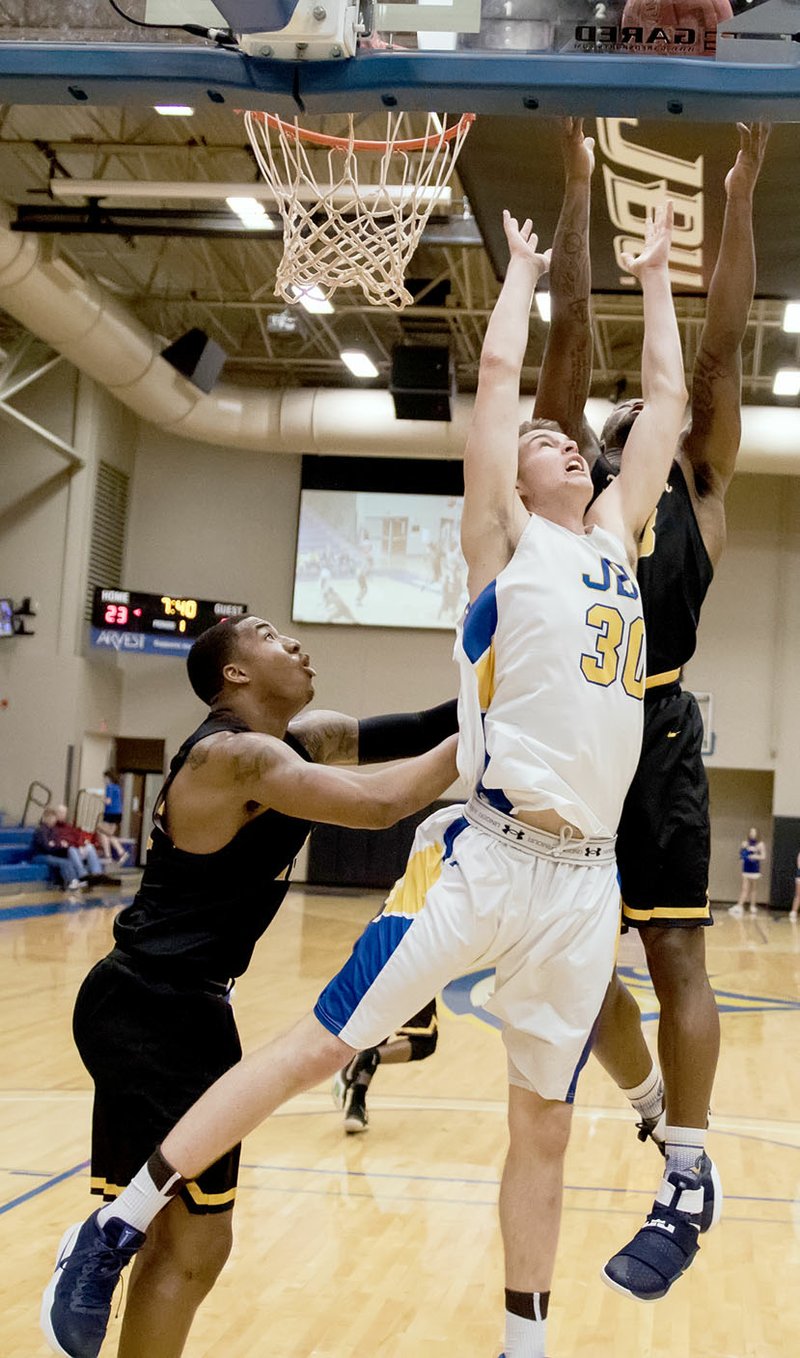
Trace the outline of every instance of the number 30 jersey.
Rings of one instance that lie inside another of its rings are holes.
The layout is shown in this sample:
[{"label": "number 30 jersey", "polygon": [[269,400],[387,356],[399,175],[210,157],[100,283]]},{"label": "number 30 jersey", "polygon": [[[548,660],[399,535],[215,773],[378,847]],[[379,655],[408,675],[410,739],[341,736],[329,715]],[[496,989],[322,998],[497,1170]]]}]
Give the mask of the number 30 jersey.
[{"label": "number 30 jersey", "polygon": [[472,792],[507,813],[553,809],[588,837],[613,837],[640,754],[646,657],[643,614],[638,585],[627,565],[623,544],[599,526],[580,536],[540,516],[532,515],[507,566],[466,610],[456,641],[455,655],[460,667],[458,766]]}]

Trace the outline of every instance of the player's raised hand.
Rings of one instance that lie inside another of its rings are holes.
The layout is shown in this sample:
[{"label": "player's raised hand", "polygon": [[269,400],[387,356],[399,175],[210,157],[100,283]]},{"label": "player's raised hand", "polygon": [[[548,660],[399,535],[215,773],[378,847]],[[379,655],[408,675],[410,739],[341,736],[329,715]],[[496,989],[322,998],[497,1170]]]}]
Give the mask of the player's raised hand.
[{"label": "player's raised hand", "polygon": [[751,196],[762,166],[771,127],[769,123],[755,123],[751,124],[737,123],[740,141],[739,150],[734,164],[725,179],[725,187],[728,197],[738,194]]},{"label": "player's raised hand", "polygon": [[[645,42],[653,32],[662,31],[667,38],[655,38],[653,52],[673,56],[713,56],[716,31],[719,23],[732,17],[732,7],[728,0],[627,0],[622,16],[621,27],[641,28]],[[685,42],[686,32],[681,34],[682,41],[676,36],[676,30],[694,29],[695,39],[693,43]]]},{"label": "player's raised hand", "polygon": [[520,227],[516,218],[511,216],[508,210],[503,209],[503,224],[511,259],[518,258],[525,259],[534,265],[537,271],[537,278],[549,271],[551,251],[537,252],[538,237],[533,231],[531,219],[526,219]]},{"label": "player's raised hand", "polygon": [[567,117],[561,120],[561,146],[567,179],[590,179],[595,165],[594,148],[594,139],[584,137],[583,118],[577,117]]},{"label": "player's raised hand", "polygon": [[627,271],[641,281],[642,275],[647,271],[666,269],[668,265],[674,219],[674,203],[669,199],[665,205],[657,207],[654,214],[649,214],[645,224],[645,239],[643,251],[635,257],[627,253],[622,253],[621,260]]},{"label": "player's raised hand", "polygon": [[707,32],[714,31],[718,23],[732,17],[732,7],[728,0],[627,0],[622,17],[622,24],[641,27],[672,29],[683,27],[701,27]]}]

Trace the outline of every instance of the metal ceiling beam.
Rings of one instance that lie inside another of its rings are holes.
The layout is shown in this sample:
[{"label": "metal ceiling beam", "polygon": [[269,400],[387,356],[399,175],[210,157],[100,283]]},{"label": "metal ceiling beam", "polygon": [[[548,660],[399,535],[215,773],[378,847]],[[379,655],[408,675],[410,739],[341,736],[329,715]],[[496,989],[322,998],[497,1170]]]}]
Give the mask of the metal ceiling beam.
[{"label": "metal ceiling beam", "polygon": [[[114,198],[160,200],[208,200],[223,201],[231,197],[249,197],[265,203],[275,202],[275,192],[264,180],[228,182],[213,180],[144,180],[130,179],[114,180],[102,178],[82,179],[63,176],[52,176],[48,186],[50,194],[57,199],[85,198],[92,200],[104,200]],[[349,201],[352,197],[352,188],[343,188],[336,193],[331,184],[320,182],[317,188],[301,187],[298,196],[304,203],[323,197],[340,196]],[[413,191],[407,186],[389,183],[374,186],[374,195],[393,200],[410,199]],[[425,202],[436,196],[442,204],[449,204],[452,196],[449,185],[420,195]],[[370,195],[371,185],[359,182],[359,192],[366,197]]]},{"label": "metal ceiling beam", "polygon": [[6,386],[0,385],[0,399],[7,401],[30,385],[49,373],[64,360],[62,355],[56,354],[44,363],[38,365],[33,369]]},{"label": "metal ceiling beam", "polygon": [[17,232],[61,235],[88,234],[92,235],[149,236],[224,237],[230,239],[281,239],[283,232],[278,224],[256,229],[245,226],[239,217],[229,211],[196,211],[184,209],[129,209],[105,207],[94,203],[86,207],[20,205],[10,229]]},{"label": "metal ceiling beam", "polygon": [[84,155],[93,152],[110,157],[138,153],[175,155],[190,149],[193,160],[221,153],[229,157],[238,154],[252,162],[252,154],[246,141],[230,142],[203,142],[190,138],[188,142],[162,141],[141,141],[133,139],[129,141],[95,139],[77,135],[70,137],[47,136],[34,143],[30,137],[13,137],[0,135],[0,153],[7,149],[15,152],[36,145],[41,149],[47,148],[64,153],[71,152]]},{"label": "metal ceiling beam", "polygon": [[40,438],[65,459],[72,470],[78,470],[86,464],[76,451],[74,447],[40,424],[26,416],[5,401],[0,399],[0,414],[23,426]]},{"label": "metal ceiling beam", "polygon": [[[232,211],[197,211],[185,209],[114,208],[92,203],[86,207],[39,205],[20,205],[10,230],[26,233],[46,233],[56,235],[169,236],[261,240],[281,240],[284,228],[277,222],[264,228],[248,228]],[[421,238],[423,244],[482,247],[483,241],[474,218],[459,218],[428,223]]]},{"label": "metal ceiling beam", "polygon": [[[163,304],[169,306],[184,305],[187,301],[198,302],[213,308],[236,310],[282,310],[286,306],[280,299],[242,298],[213,299],[197,293],[190,299],[152,291],[129,299],[135,305]],[[632,328],[644,326],[641,312],[619,310],[617,295],[597,292],[591,299],[593,320]],[[407,314],[434,319],[454,314],[488,319],[492,315],[493,305],[452,308],[415,303]],[[753,330],[759,327],[776,330],[782,329],[782,317],[776,313],[772,318],[765,312],[771,303],[782,309],[786,305],[782,299],[758,299],[748,324],[748,329]],[[697,299],[676,297],[676,308],[681,322],[701,327],[705,319],[702,313],[692,315],[681,312],[684,303],[694,303]],[[344,315],[363,312],[364,306],[345,302],[334,302],[336,315]],[[370,305],[368,309],[370,316],[397,317],[398,313],[392,308]],[[538,323],[535,313],[531,321]]]}]

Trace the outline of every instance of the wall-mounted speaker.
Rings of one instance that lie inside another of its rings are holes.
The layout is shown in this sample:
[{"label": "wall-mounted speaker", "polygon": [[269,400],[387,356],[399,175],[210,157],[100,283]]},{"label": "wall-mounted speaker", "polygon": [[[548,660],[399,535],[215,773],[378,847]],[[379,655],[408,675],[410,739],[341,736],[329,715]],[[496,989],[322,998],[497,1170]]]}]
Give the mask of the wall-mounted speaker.
[{"label": "wall-mounted speaker", "polygon": [[451,421],[451,399],[455,388],[449,348],[445,346],[421,345],[398,345],[393,348],[390,387],[397,419]]},{"label": "wall-mounted speaker", "polygon": [[194,327],[162,351],[162,356],[199,389],[207,394],[211,391],[217,380],[227,357],[225,351],[199,328]]}]

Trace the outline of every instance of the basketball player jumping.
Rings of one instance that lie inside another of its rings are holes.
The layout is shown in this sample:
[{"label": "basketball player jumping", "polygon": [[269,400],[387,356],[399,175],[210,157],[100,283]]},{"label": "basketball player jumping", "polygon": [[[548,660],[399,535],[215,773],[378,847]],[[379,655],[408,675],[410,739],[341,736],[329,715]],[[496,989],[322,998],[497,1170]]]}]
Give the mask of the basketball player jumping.
[{"label": "basketball player jumping", "polygon": [[[681,433],[665,490],[639,545],[638,579],[647,626],[648,647],[643,750],[638,769],[624,806],[616,844],[625,924],[639,929],[660,1008],[658,1043],[663,1082],[643,1038],[639,1007],[618,976],[612,984],[595,1039],[595,1053],[640,1115],[640,1138],[652,1137],[666,1154],[665,1176],[646,1226],[605,1266],[604,1277],[611,1286],[645,1301],[663,1296],[696,1254],[696,1233],[687,1219],[664,1212],[671,1172],[688,1172],[704,1149],[709,1105],[719,1051],[719,1016],[706,970],[704,927],[713,923],[707,895],[710,843],[707,779],[702,759],[703,723],[693,694],[682,691],[679,675],[694,653],[700,610],[725,542],[725,494],[733,476],[741,431],[741,346],[756,282],[751,201],[767,145],[768,127],[739,125],[740,150],[725,183],[727,198],[721,242],[693,372],[690,425]],[[582,415],[591,376],[589,225],[590,154],[576,119],[567,135],[568,179],[573,178],[572,211],[564,241],[565,265],[551,276],[552,321],[534,413],[556,419],[579,438],[598,490],[603,490],[634,453],[628,439],[642,413],[640,400],[617,405],[602,431],[602,456]],[[722,1204],[717,1173],[706,1179],[703,1228],[718,1220]]]},{"label": "basketball player jumping", "polygon": [[[628,265],[642,282],[646,323],[643,363],[644,408],[631,435],[634,454],[583,520],[592,489],[588,466],[574,442],[548,422],[517,438],[518,395],[533,291],[548,263],[527,223],[504,217],[511,259],[483,346],[476,403],[465,455],[465,494],[462,541],[468,567],[470,600],[457,649],[461,669],[459,767],[473,790],[468,804],[435,813],[418,830],[406,872],[356,944],[351,958],[320,995],[313,1013],[225,1074],[178,1123],[119,1198],[66,1235],[43,1307],[44,1326],[56,1350],[76,1358],[94,1358],[102,1341],[116,1278],[162,1207],[283,1102],[330,1075],[357,1051],[376,1045],[452,978],[480,966],[496,966],[496,989],[489,1008],[502,1019],[508,1056],[510,1145],[499,1200],[506,1261],[506,1358],[543,1358],[549,1292],[560,1217],[563,1166],[575,1086],[614,964],[619,910],[613,836],[640,750],[644,683],[644,622],[635,576],[636,544],[661,492],[681,423],[687,394],[668,274],[672,210],[666,209],[650,224],[643,254]],[[322,788],[313,814],[325,815]],[[95,1309],[82,1304],[90,1287]],[[304,812],[297,799],[286,809]]]},{"label": "basketball player jumping", "polygon": [[[260,936],[270,924],[288,891],[288,872],[315,818],[363,828],[385,825],[435,799],[454,778],[455,739],[395,769],[366,774],[318,766],[333,763],[375,762],[427,750],[455,729],[455,701],[425,713],[357,720],[331,712],[299,713],[312,699],[314,672],[300,646],[261,619],[249,617],[216,625],[198,639],[187,660],[193,690],[211,709],[203,723],[181,746],[159,798],[143,879],[134,902],[114,920],[114,948],[86,977],[75,1004],[74,1033],[81,1056],[94,1081],[91,1190],[112,1200],[152,1148],[194,1101],[242,1055],[229,995],[230,979],[244,973]],[[154,1225],[132,1273],[118,1351],[121,1358],[178,1358],[199,1304],[210,1289],[229,1254],[239,1158],[238,1145],[186,1186]],[[61,1338],[61,1352],[72,1352],[70,1339]],[[116,1243],[126,1249],[124,1231]],[[82,1300],[91,1308],[91,1291]]]}]

